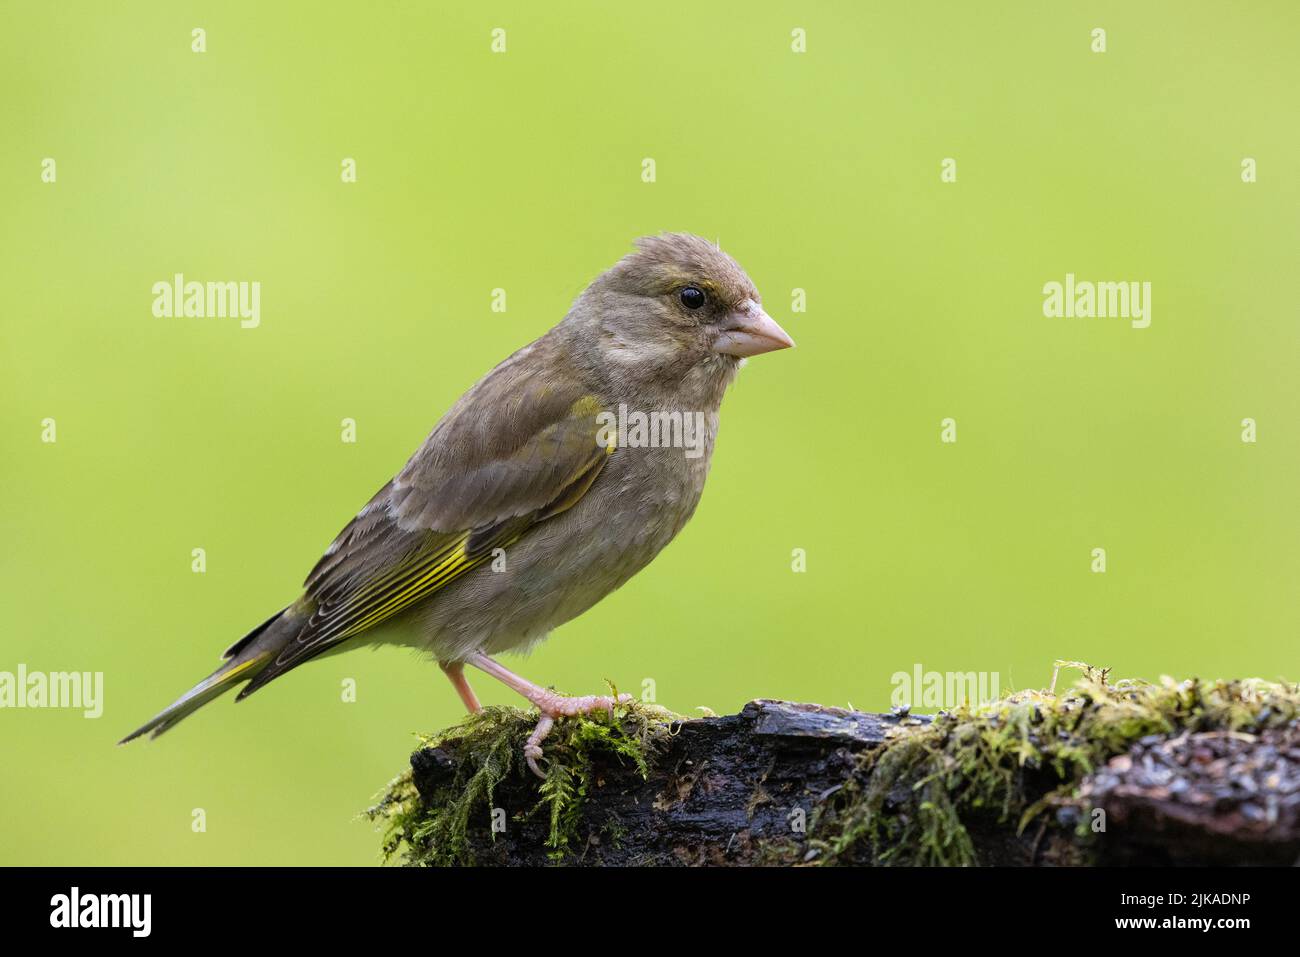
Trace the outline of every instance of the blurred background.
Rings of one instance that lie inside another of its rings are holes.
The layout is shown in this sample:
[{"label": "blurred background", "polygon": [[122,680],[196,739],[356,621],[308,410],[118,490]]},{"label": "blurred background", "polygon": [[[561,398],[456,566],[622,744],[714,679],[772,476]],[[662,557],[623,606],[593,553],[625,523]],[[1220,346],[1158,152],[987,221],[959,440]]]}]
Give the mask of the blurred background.
[{"label": "blurred background", "polygon": [[[1294,3],[1005,4],[381,3],[327,12],[315,3],[10,3],[0,41],[0,479],[0,670],[103,672],[103,717],[67,710],[0,710],[0,861],[17,864],[361,864],[377,862],[377,837],[357,813],[406,762],[416,734],[460,720],[460,703],[436,667],[403,650],[362,651],[312,663],[236,707],[222,699],[155,743],[113,744],[208,672],[226,646],[289,601],[328,542],[415,449],[445,409],[490,366],[558,321],[584,285],[647,233],[687,229],[717,240],[745,266],[799,349],[751,360],[726,400],[712,476],[696,519],[649,569],[512,668],[569,692],[649,688],[672,710],[731,712],[758,695],[885,710],[895,671],[993,671],[1003,690],[1046,686],[1054,658],[1082,659],[1124,676],[1295,678],[1300,467],[1296,255],[1300,245],[1300,129],[1294,118],[1300,10]],[[1044,318],[1042,286],[1066,276],[1152,283],[1152,324]],[[173,277],[261,282],[260,327],[241,330],[237,319],[155,318],[151,286]],[[485,702],[518,703],[501,685],[478,678]],[[1258,161],[1258,182],[1242,183],[1245,157]],[[1245,417],[1258,422],[1258,442],[1240,440]],[[1092,572],[1093,548],[1107,549],[1107,572]],[[956,160],[957,182],[940,182],[943,159]],[[507,312],[490,310],[493,289],[507,290]],[[356,420],[356,443],[341,442],[342,419]],[[192,572],[192,549],[206,550],[206,573]],[[939,441],[950,416],[959,441]]]}]

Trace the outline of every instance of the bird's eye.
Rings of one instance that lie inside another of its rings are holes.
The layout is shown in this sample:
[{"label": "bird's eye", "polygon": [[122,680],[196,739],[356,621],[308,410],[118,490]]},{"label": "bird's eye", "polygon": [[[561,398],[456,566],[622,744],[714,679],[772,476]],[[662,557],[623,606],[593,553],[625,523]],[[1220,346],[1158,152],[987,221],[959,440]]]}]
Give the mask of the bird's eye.
[{"label": "bird's eye", "polygon": [[706,299],[704,292],[697,287],[693,286],[687,286],[681,290],[679,296],[682,303],[685,307],[691,310],[696,310],[704,306]]}]

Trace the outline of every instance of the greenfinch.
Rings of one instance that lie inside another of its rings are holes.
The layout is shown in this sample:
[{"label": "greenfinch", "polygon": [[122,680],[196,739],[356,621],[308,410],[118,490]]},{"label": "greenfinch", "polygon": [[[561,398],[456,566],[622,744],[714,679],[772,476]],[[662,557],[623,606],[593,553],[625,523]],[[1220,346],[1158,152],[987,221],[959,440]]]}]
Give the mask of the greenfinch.
[{"label": "greenfinch", "polygon": [[543,741],[556,718],[615,707],[613,695],[563,696],[517,676],[492,656],[533,646],[557,626],[581,614],[641,571],[678,533],[696,510],[709,468],[723,395],[747,357],[794,346],[790,336],[763,310],[759,293],[742,268],[715,244],[686,233],[639,239],[635,249],[585,288],[561,323],[496,366],[453,405],[398,474],[383,486],[333,541],[306,579],[302,595],[228,648],[221,666],[123,741],[164,731],[222,693],[244,682],[239,700],[317,655],[365,643],[411,644],[436,658],[470,712],[480,708],[463,670],[467,664],[498,679],[530,701],[541,715],[523,750],[528,766],[539,775]]}]

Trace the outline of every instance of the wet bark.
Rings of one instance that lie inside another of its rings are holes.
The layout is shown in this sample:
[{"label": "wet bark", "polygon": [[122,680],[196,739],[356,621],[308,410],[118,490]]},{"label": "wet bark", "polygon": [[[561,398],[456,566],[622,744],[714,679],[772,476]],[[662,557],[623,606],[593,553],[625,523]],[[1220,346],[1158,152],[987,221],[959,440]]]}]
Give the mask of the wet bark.
[{"label": "wet bark", "polygon": [[[816,705],[757,699],[737,714],[682,722],[644,780],[632,765],[612,759],[596,767],[595,784],[583,805],[577,832],[584,837],[565,862],[582,865],[788,865],[817,862],[819,853],[809,834],[816,810],[861,772],[861,751],[880,747],[899,722],[926,723],[930,718],[863,713]],[[1002,865],[1294,863],[1300,855],[1300,744],[1293,731],[1267,737],[1184,735],[1177,739],[1146,739],[1081,783],[1082,806],[1046,811],[1019,835],[1014,821],[965,821],[980,863]],[[509,814],[510,824],[494,838],[486,827],[468,834],[476,864],[541,865],[551,863],[545,816],[515,813],[537,804],[537,780],[523,773],[500,782],[493,801]],[[460,758],[453,745],[417,751],[412,757],[415,786],[428,799],[451,781]],[[1025,781],[1028,798],[1047,793],[1059,780]],[[868,864],[870,851],[864,847],[845,856],[840,863]],[[1088,826],[1100,809],[1105,830],[1094,834]],[[1090,833],[1079,836],[1080,819]]]}]

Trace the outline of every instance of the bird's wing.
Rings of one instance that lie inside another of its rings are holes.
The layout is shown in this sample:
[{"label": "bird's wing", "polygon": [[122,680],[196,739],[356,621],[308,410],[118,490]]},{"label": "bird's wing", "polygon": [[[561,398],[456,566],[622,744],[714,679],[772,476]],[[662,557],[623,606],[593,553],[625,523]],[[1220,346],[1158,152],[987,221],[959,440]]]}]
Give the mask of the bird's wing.
[{"label": "bird's wing", "polygon": [[459,400],[406,465],[339,535],[305,581],[305,624],[265,671],[244,689],[244,696],[285,671],[421,601],[491,556],[492,550],[519,540],[532,526],[575,505],[591,486],[614,448],[598,444],[600,403],[580,390],[506,362]]}]

